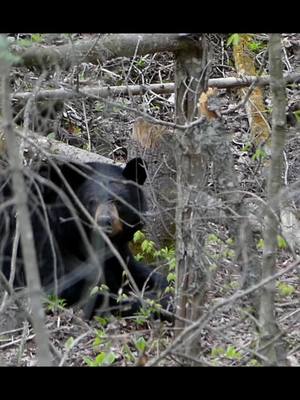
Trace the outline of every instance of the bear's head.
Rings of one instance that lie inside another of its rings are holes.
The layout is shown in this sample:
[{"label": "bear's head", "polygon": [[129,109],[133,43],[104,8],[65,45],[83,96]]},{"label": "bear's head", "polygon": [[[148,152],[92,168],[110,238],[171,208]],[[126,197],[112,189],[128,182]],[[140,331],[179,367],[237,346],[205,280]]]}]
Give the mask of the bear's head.
[{"label": "bear's head", "polygon": [[144,183],[147,175],[145,162],[140,158],[134,158],[127,163],[123,169],[118,166],[94,162],[86,164],[85,171],[87,177],[78,188],[77,195],[79,199],[96,222],[99,227],[114,241],[129,241],[133,238],[133,234],[143,226],[143,214],[146,210],[146,201],[141,187]]}]

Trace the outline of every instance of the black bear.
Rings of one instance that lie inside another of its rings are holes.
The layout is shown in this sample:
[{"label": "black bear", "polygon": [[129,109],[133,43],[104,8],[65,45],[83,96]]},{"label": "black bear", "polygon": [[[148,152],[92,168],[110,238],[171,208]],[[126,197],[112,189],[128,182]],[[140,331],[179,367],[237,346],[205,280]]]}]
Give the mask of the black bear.
[{"label": "black bear", "polygon": [[[85,317],[91,319],[95,313],[108,312],[119,312],[122,316],[130,315],[139,310],[144,298],[159,298],[163,309],[169,306],[170,296],[164,292],[168,285],[165,277],[150,267],[136,261],[129,248],[129,244],[135,232],[143,227],[143,214],[146,210],[146,203],[141,187],[146,179],[145,164],[141,158],[136,158],[129,161],[124,167],[96,162],[81,164],[74,163],[46,164],[35,174],[30,173],[27,178],[29,205],[40,274],[42,285],[47,293],[53,292],[65,300],[69,306],[79,302],[83,303]],[[10,273],[16,219],[13,205],[8,205],[4,212],[0,212],[0,253],[2,269],[7,278]],[[22,252],[19,244],[16,260],[15,288],[26,285],[22,259]],[[12,193],[9,179],[2,178],[0,193],[2,202],[10,198]],[[88,291],[96,285],[108,289],[90,296]],[[120,301],[120,288],[127,297]]]}]

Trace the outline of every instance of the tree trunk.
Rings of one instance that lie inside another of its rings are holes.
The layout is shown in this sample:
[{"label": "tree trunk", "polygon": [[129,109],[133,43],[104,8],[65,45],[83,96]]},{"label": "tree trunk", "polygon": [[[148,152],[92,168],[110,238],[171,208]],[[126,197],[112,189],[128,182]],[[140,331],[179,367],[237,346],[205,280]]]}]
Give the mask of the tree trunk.
[{"label": "tree trunk", "polygon": [[[176,217],[176,251],[177,265],[176,312],[178,319],[175,326],[179,331],[186,326],[182,319],[195,320],[200,316],[200,306],[203,302],[207,280],[206,267],[202,253],[204,235],[201,226],[201,219],[203,215],[205,201],[204,196],[206,183],[207,157],[202,151],[201,144],[206,135],[206,125],[200,124],[189,129],[176,131],[176,139],[177,200]],[[198,115],[197,105],[200,94],[206,89],[207,79],[206,80],[207,54],[204,36],[198,43],[190,43],[187,48],[176,53],[175,77],[176,93],[176,123],[182,125],[193,121]],[[194,345],[190,344],[189,352]]]},{"label": "tree trunk", "polygon": [[22,169],[22,160],[20,156],[20,150],[13,127],[12,120],[12,112],[10,103],[9,82],[9,66],[5,58],[9,55],[8,50],[2,49],[2,56],[0,60],[0,72],[2,76],[2,97],[3,131],[6,138],[7,149],[12,177],[12,183],[16,208],[16,213],[19,224],[21,245],[23,257],[30,302],[32,313],[32,320],[35,333],[35,339],[37,346],[37,364],[41,366],[47,366],[51,365],[51,358],[48,334],[44,320],[45,316],[42,304],[42,292],[35,249],[33,234],[27,202],[27,194]]},{"label": "tree trunk", "polygon": [[[286,135],[286,89],[283,77],[283,67],[281,57],[281,34],[270,34],[269,57],[271,81],[271,89],[273,109],[272,110],[272,131],[271,162],[267,186],[267,195],[269,207],[266,211],[264,233],[264,245],[262,269],[262,280],[275,274],[276,268],[277,234],[278,234],[279,194],[282,184],[283,153]],[[279,335],[280,331],[276,322],[274,298],[275,290],[275,282],[271,281],[262,288],[260,300],[260,315],[259,317],[261,329],[260,334],[260,352],[269,360],[268,365],[282,365],[286,364],[286,356],[283,344],[279,339]]]},{"label": "tree trunk", "polygon": [[148,168],[148,179],[145,184],[147,196],[148,210],[146,218],[145,232],[148,237],[155,242],[158,248],[169,246],[175,242],[175,219],[176,197],[177,193],[176,188],[176,176],[174,151],[175,143],[174,130],[170,130],[163,126],[151,123],[140,117],[135,120],[131,137],[129,143],[129,158],[136,156],[140,156],[146,161]]}]

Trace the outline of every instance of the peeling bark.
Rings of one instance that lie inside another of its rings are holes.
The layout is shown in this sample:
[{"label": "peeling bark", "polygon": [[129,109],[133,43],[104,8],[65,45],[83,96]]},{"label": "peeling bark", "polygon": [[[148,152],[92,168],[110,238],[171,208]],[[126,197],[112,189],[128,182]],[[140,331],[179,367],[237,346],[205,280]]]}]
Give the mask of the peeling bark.
[{"label": "peeling bark", "polygon": [[[270,136],[270,132],[264,102],[262,89],[256,86],[251,92],[248,99],[245,104],[247,114],[251,133],[251,140],[256,146],[260,145],[264,145]],[[251,36],[246,34],[242,34],[238,43],[233,46],[233,51],[237,72],[242,75],[249,75],[256,76],[256,71],[253,57],[248,53],[250,53],[248,45],[251,40]],[[242,96],[247,98],[247,91],[241,89]]]}]

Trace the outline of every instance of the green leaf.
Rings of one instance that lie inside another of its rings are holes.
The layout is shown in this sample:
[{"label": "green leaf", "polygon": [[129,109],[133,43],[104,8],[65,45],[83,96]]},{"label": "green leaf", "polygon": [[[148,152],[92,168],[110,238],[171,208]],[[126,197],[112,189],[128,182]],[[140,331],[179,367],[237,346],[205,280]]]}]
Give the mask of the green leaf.
[{"label": "green leaf", "polygon": [[298,111],[294,111],[293,114],[294,114],[296,119],[299,124],[300,120],[300,110],[296,110]]},{"label": "green leaf", "polygon": [[212,349],[211,352],[211,356],[214,357],[218,357],[224,355],[225,351],[224,348],[220,347],[216,347]]},{"label": "green leaf", "polygon": [[126,344],[123,346],[122,353],[127,361],[132,362],[134,362],[136,358],[132,352],[127,344]]},{"label": "green leaf", "polygon": [[265,245],[264,240],[262,239],[260,239],[257,244],[257,249],[262,249],[260,250],[264,249]]},{"label": "green leaf", "polygon": [[170,282],[174,282],[176,279],[176,274],[171,272],[167,275],[167,280],[170,284]]},{"label": "green leaf", "polygon": [[71,335],[71,337],[69,337],[65,343],[65,347],[68,349],[71,349],[73,347],[74,343],[74,339]]},{"label": "green leaf", "polygon": [[249,43],[248,44],[248,48],[252,51],[257,53],[261,51],[261,50],[265,48],[265,45],[261,42],[257,41],[253,41]]},{"label": "green leaf", "polygon": [[141,247],[142,251],[146,253],[146,254],[150,254],[154,252],[155,250],[155,243],[152,241],[148,240],[144,240],[141,245]]},{"label": "green leaf", "polygon": [[283,237],[279,235],[277,235],[277,240],[278,248],[281,249],[286,249],[288,247],[287,244],[287,243]]},{"label": "green leaf", "polygon": [[102,283],[98,289],[99,292],[101,293],[105,293],[109,291],[109,287],[107,285],[103,284]]},{"label": "green leaf", "polygon": [[102,112],[104,109],[104,103],[97,101],[95,103],[95,110],[99,112]]},{"label": "green leaf", "polygon": [[28,47],[32,46],[32,41],[29,39],[21,39],[17,41],[17,44],[22,47]]},{"label": "green leaf", "polygon": [[252,148],[252,144],[251,143],[248,143],[244,144],[241,151],[243,152],[247,152]]},{"label": "green leaf", "polygon": [[225,249],[224,252],[224,257],[228,259],[234,259],[235,257],[235,251],[231,249]]},{"label": "green leaf", "polygon": [[219,243],[220,241],[220,239],[214,234],[209,234],[207,238],[208,242],[209,243],[213,244],[215,243]]},{"label": "green leaf", "polygon": [[95,363],[95,361],[88,357],[83,357],[84,362],[89,366],[96,366]]},{"label": "green leaf", "polygon": [[140,261],[145,257],[141,254],[139,253],[135,255],[135,259],[138,261]]},{"label": "green leaf", "polygon": [[50,132],[47,136],[47,138],[51,139],[55,139],[56,137],[56,136],[55,132]]},{"label": "green leaf", "polygon": [[91,366],[96,366],[109,365],[113,364],[116,359],[117,358],[115,353],[111,352],[105,353],[107,352],[101,352],[96,356],[95,360],[89,359],[91,358],[85,357],[84,359],[87,364]]},{"label": "green leaf", "polygon": [[43,40],[42,35],[37,33],[38,34],[32,34],[31,37],[32,42],[41,42]]},{"label": "green leaf", "polygon": [[294,286],[287,284],[284,282],[280,282],[276,285],[279,292],[280,296],[284,297],[292,295],[296,290]]},{"label": "green leaf", "polygon": [[104,327],[105,326],[107,325],[109,321],[109,317],[105,317],[95,316],[95,319],[99,325]]},{"label": "green leaf", "polygon": [[232,345],[229,345],[226,351],[226,355],[228,358],[235,359],[240,359],[242,357],[241,353],[236,350]]},{"label": "green leaf", "polygon": [[90,291],[90,296],[92,296],[98,293],[99,292],[99,288],[100,287],[97,286],[93,287]]},{"label": "green leaf", "polygon": [[143,353],[144,353],[145,349],[146,349],[147,343],[143,336],[140,337],[136,340],[135,345],[137,349],[138,350]]},{"label": "green leaf", "polygon": [[133,237],[133,242],[136,243],[143,241],[145,238],[145,236],[143,232],[139,230],[140,231],[135,232],[134,236]]},{"label": "green leaf", "polygon": [[255,359],[251,359],[247,364],[249,366],[260,366],[260,365],[259,361]]},{"label": "green leaf", "polygon": [[266,158],[267,154],[266,153],[263,149],[259,148],[258,148],[253,155],[252,158],[254,161],[257,160],[261,160],[265,158]]}]

